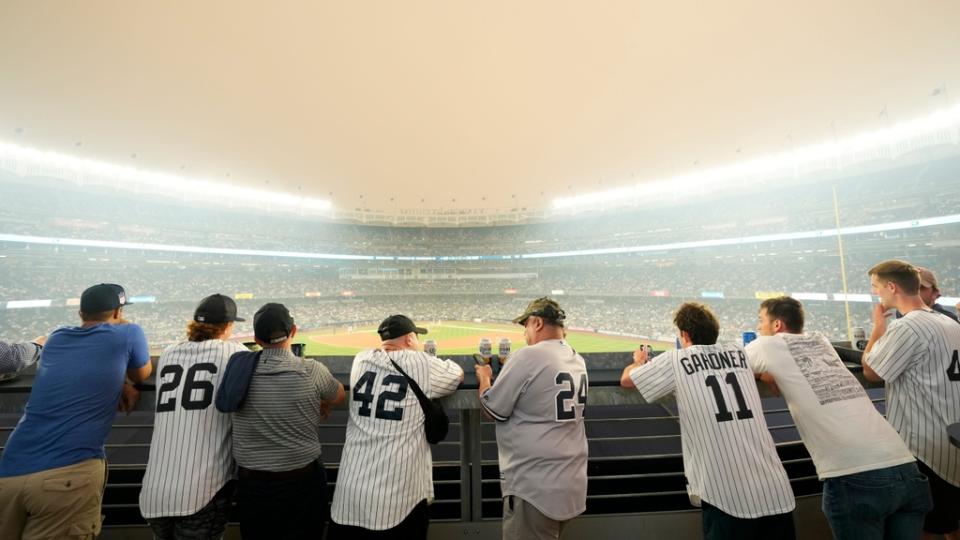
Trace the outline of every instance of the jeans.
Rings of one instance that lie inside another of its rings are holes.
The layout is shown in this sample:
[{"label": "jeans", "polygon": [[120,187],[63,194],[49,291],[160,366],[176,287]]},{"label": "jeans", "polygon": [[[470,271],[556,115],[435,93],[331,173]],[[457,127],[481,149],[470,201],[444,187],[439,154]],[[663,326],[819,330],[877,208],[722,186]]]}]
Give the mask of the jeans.
[{"label": "jeans", "polygon": [[219,539],[223,537],[227,523],[230,517],[231,503],[235,486],[233,482],[229,482],[215,494],[212,500],[197,512],[191,515],[183,516],[171,516],[146,519],[153,533],[154,540],[200,540]]},{"label": "jeans", "polygon": [[703,539],[708,540],[795,540],[796,536],[792,512],[754,518],[739,518],[726,513],[718,508],[703,501],[701,506]]},{"label": "jeans", "polygon": [[825,479],[823,491],[823,511],[837,540],[893,540],[916,539],[920,537],[925,514],[933,507],[927,480],[919,471],[915,462],[891,467]]}]

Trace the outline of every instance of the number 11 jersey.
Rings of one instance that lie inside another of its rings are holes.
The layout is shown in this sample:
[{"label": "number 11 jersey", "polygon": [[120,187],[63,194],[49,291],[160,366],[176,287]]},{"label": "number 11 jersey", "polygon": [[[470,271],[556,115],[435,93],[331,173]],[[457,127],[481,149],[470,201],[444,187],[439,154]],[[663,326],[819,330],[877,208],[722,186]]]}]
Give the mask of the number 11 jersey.
[{"label": "number 11 jersey", "polygon": [[675,392],[678,408],[684,466],[691,502],[698,507],[701,500],[734,517],[749,519],[791,512],[795,506],[794,494],[766,424],[753,373],[748,365],[744,351],[739,345],[696,345],[685,349],[666,351],[630,373],[631,379],[646,400],[650,402]]},{"label": "number 11 jersey", "polygon": [[399,524],[421,500],[434,498],[431,449],[425,438],[423,411],[414,393],[403,376],[390,363],[391,358],[415,381],[429,398],[439,398],[453,393],[462,381],[463,369],[453,361],[437,359],[421,351],[409,350],[389,351],[374,349],[362,351],[355,356],[351,369],[349,417],[331,510],[331,519],[339,524],[374,530],[389,529]]}]

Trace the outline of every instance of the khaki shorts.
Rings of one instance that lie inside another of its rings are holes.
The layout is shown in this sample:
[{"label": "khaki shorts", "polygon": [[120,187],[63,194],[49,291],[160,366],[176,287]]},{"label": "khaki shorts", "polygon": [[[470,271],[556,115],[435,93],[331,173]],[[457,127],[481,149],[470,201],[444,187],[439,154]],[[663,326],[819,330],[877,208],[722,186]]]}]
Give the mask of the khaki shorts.
[{"label": "khaki shorts", "polygon": [[101,503],[106,480],[106,465],[103,459],[91,459],[72,465],[19,476],[0,478],[0,538],[7,539],[19,538],[30,540],[61,538],[78,539],[93,539],[101,530]]},{"label": "khaki shorts", "polygon": [[560,538],[568,521],[558,521],[548,517],[541,512],[533,505],[517,496],[509,495],[503,498],[503,540],[526,540],[530,539],[543,540],[556,540]]}]

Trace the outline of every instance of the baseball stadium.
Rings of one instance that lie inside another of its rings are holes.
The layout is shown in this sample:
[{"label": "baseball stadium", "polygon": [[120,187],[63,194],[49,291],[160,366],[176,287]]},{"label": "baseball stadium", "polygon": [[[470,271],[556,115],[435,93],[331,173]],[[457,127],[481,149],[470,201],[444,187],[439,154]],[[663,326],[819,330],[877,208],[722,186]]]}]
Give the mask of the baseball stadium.
[{"label": "baseball stadium", "polygon": [[[577,539],[864,538],[851,532],[879,527],[876,538],[960,538],[960,457],[960,324],[960,132],[958,7],[951,4],[808,3],[783,9],[744,0],[715,5],[525,3],[469,5],[422,0],[386,5],[310,2],[135,5],[96,0],[79,5],[15,2],[0,5],[0,309],[0,538],[376,538]],[[843,480],[877,482],[890,468],[897,477],[871,497],[889,501],[914,482],[920,495],[872,523],[857,500],[837,503]],[[448,432],[431,441],[436,415],[449,418]],[[939,367],[909,380],[916,365]]]}]

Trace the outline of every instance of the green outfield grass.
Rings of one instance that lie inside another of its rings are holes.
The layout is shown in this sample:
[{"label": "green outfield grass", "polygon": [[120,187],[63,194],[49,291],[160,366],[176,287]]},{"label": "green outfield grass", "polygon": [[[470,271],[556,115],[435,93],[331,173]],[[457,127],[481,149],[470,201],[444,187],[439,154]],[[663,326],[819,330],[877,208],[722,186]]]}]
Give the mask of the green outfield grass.
[{"label": "green outfield grass", "polygon": [[[520,326],[491,323],[479,323],[456,321],[447,321],[439,323],[419,323],[430,331],[426,336],[421,336],[421,342],[431,338],[438,343],[438,355],[458,355],[475,353],[480,339],[484,337],[491,339],[495,353],[499,339],[505,337],[511,339],[513,351],[525,346]],[[379,342],[374,326],[359,328],[315,331],[298,334],[296,341],[307,343],[306,354],[312,356],[352,355],[365,348],[376,346]],[[658,342],[610,336],[588,332],[569,331],[567,341],[579,352],[587,353],[604,352],[626,352],[635,350],[641,343],[649,343],[657,350],[664,350],[668,344]]]}]

